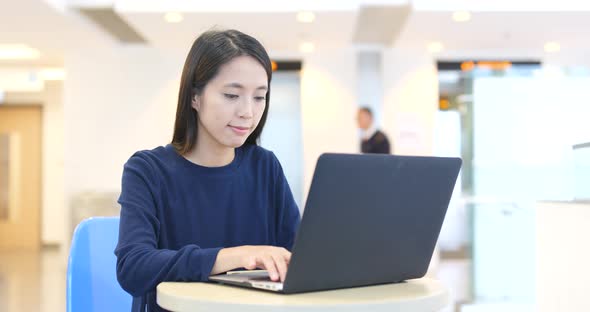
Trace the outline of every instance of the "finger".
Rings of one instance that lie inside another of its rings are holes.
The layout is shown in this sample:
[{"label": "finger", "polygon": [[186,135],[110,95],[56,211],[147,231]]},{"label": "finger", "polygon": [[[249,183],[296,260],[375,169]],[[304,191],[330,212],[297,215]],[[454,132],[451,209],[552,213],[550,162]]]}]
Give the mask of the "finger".
[{"label": "finger", "polygon": [[261,258],[261,259],[266,270],[267,270],[270,277],[272,281],[276,281],[280,278],[279,277],[275,263],[272,257],[270,256],[265,256]]},{"label": "finger", "polygon": [[287,269],[287,265],[282,255],[278,254],[274,254],[273,257],[276,267],[277,267],[281,283],[282,282],[285,280]]},{"label": "finger", "polygon": [[291,252],[290,252],[287,250],[283,248],[281,253],[283,257],[287,263],[290,262],[291,256]]}]

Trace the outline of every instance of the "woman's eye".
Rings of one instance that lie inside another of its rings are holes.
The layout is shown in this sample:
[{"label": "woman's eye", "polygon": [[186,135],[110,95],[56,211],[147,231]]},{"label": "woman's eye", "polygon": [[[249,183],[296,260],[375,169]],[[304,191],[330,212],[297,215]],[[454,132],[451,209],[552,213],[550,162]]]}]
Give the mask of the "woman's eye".
[{"label": "woman's eye", "polygon": [[265,97],[263,96],[259,96],[261,97],[255,97],[255,100],[258,101],[264,101],[265,99]]},{"label": "woman's eye", "polygon": [[225,97],[229,99],[234,99],[238,98],[238,95],[232,94],[224,94]]}]

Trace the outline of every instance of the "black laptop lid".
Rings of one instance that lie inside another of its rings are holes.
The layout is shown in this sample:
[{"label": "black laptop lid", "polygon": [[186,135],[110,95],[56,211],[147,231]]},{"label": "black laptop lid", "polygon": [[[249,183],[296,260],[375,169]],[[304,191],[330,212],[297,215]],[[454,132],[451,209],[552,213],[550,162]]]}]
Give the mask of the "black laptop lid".
[{"label": "black laptop lid", "polygon": [[323,154],[318,160],[300,227],[296,239],[283,292],[289,293],[387,283],[422,277],[426,273],[444,218],[461,165],[460,158],[422,157],[368,154],[362,155],[334,154]]}]

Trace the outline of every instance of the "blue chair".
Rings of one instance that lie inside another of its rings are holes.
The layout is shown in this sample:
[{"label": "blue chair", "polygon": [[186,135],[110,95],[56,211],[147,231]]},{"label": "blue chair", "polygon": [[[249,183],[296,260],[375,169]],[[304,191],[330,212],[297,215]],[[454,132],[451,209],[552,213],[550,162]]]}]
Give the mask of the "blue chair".
[{"label": "blue chair", "polygon": [[77,226],[73,236],[69,257],[67,272],[67,312],[76,312],[121,311],[129,312],[131,308],[132,297],[121,288],[116,277],[116,257],[113,253],[118,241],[119,223],[119,217],[95,217],[84,220]]}]

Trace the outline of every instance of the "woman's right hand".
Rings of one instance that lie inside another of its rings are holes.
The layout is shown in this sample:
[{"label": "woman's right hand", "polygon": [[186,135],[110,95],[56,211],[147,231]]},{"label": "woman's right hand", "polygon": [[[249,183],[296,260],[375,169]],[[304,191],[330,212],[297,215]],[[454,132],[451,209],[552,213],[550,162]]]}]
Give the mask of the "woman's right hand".
[{"label": "woman's right hand", "polygon": [[267,270],[272,281],[284,281],[287,273],[288,265],[290,261],[291,254],[286,248],[271,246],[254,246],[249,245],[222,249],[219,252],[211,273],[212,275],[217,274],[234,269],[242,267],[251,270],[258,268]]}]

